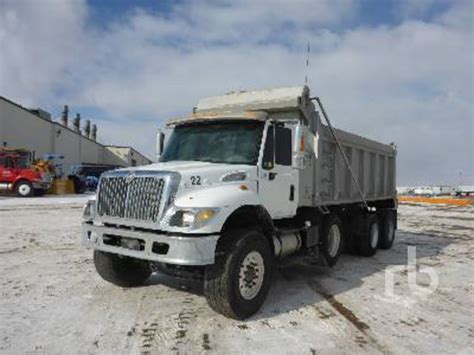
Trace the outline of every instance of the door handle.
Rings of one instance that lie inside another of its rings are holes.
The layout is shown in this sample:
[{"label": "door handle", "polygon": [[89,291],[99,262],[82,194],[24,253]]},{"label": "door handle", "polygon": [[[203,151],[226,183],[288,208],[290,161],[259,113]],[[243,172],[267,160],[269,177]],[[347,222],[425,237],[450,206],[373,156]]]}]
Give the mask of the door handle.
[{"label": "door handle", "polygon": [[269,175],[269,179],[270,181],[274,180],[277,175],[277,173],[275,172],[270,172]]}]

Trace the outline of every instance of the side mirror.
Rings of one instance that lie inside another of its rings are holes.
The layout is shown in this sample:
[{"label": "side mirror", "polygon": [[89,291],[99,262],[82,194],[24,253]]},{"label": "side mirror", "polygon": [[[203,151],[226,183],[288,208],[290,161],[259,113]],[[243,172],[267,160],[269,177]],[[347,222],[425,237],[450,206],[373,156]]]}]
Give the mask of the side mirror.
[{"label": "side mirror", "polygon": [[262,168],[265,170],[272,170],[274,167],[274,154],[275,156],[274,147],[275,144],[274,139],[275,141],[274,134],[274,127],[275,126],[271,125],[268,128],[267,133],[267,137],[265,143],[262,162]]},{"label": "side mirror", "polygon": [[307,167],[308,163],[308,157],[304,154],[294,154],[293,159],[293,168],[301,170],[303,170]]},{"label": "side mirror", "polygon": [[293,163],[292,165],[294,169],[298,169],[302,170],[307,168],[310,163],[311,156],[317,151],[317,138],[307,129],[309,128],[299,123],[298,124],[295,129],[295,143],[293,147]]},{"label": "side mirror", "polygon": [[164,129],[159,129],[157,134],[156,145],[156,160],[158,161],[164,150],[165,140],[165,136]]},{"label": "side mirror", "polygon": [[299,122],[295,129],[295,141],[293,149],[293,157],[292,164],[293,168],[303,170],[301,169],[305,169],[308,164],[308,156],[306,151],[307,147],[306,136],[306,128]]}]

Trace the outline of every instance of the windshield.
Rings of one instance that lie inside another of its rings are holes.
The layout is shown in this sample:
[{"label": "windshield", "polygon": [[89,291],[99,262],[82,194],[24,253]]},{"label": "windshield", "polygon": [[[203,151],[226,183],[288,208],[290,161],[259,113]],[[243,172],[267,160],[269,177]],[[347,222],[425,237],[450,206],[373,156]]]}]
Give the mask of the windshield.
[{"label": "windshield", "polygon": [[200,161],[216,163],[243,164],[256,165],[257,163],[259,150],[263,127],[263,122],[247,121],[220,122],[193,124],[178,126],[175,128],[163,153],[160,158],[160,162],[175,161]]},{"label": "windshield", "polygon": [[17,160],[17,167],[21,169],[24,169],[29,168],[30,165],[28,159],[23,157],[18,159]]}]

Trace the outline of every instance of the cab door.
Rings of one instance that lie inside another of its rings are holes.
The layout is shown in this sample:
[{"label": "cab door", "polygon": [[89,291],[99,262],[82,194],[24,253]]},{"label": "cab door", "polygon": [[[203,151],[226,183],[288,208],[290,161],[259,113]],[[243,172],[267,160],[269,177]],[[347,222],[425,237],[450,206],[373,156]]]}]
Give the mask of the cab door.
[{"label": "cab door", "polygon": [[15,168],[13,158],[6,156],[3,157],[0,157],[0,182],[5,183],[11,183],[13,180],[15,176]]},{"label": "cab door", "polygon": [[0,157],[0,190],[8,190],[14,185],[12,185],[14,178],[15,180],[16,173],[14,163],[12,158],[3,156],[4,157]]},{"label": "cab door", "polygon": [[273,219],[276,219],[295,216],[298,204],[298,174],[297,170],[292,167],[292,128],[281,123],[275,123],[271,122],[267,127],[263,152],[259,168],[259,194],[265,207]]}]

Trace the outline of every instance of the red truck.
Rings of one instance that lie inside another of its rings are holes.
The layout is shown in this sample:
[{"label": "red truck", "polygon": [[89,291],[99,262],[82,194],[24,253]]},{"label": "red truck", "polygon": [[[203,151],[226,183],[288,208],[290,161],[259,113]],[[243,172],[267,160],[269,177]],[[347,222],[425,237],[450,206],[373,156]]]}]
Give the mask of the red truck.
[{"label": "red truck", "polygon": [[40,196],[46,193],[49,188],[51,187],[52,179],[51,175],[33,166],[27,156],[16,151],[12,150],[0,150],[0,191],[14,191],[17,195],[21,197]]}]

